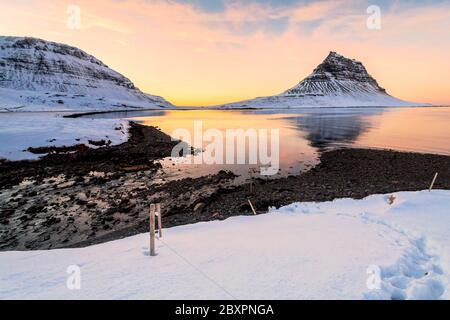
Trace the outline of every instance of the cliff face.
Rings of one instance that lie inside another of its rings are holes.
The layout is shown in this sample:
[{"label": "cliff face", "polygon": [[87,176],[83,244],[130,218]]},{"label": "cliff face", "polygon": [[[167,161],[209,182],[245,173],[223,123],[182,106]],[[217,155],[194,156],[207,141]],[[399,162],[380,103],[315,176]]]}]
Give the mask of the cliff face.
[{"label": "cliff face", "polygon": [[386,94],[386,91],[378,85],[377,81],[369,75],[366,69],[361,62],[346,58],[332,51],[325,60],[315,69],[311,75],[306,78],[295,87],[286,91],[283,95],[289,96],[304,95],[330,95],[349,94],[361,92]]},{"label": "cliff face", "polygon": [[143,93],[126,77],[111,69],[102,62],[94,57],[77,48],[66,45],[33,38],[5,37],[0,37],[0,87],[6,99],[0,99],[0,107],[7,108],[9,103],[14,107],[15,102],[21,104],[15,106],[26,109],[33,105],[54,109],[68,108],[73,109],[79,107],[83,109],[89,108],[96,109],[127,107],[136,108],[167,107],[172,105],[162,98]]}]

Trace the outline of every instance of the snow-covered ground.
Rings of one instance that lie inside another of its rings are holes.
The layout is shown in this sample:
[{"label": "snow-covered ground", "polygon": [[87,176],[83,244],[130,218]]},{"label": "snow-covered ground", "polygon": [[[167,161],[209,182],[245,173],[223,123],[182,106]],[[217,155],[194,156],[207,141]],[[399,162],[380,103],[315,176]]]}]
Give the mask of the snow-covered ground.
[{"label": "snow-covered ground", "polygon": [[77,144],[85,144],[91,147],[95,148],[95,146],[89,145],[89,140],[97,141],[102,139],[106,141],[111,140],[112,144],[119,144],[128,140],[128,121],[111,119],[63,118],[62,114],[39,112],[33,113],[0,113],[0,158],[5,158],[11,160],[36,159],[40,156],[26,151],[30,147],[59,146],[71,146]]},{"label": "snow-covered ground", "polygon": [[[360,201],[345,199],[324,203],[298,203],[273,211],[266,215],[237,217],[222,221],[183,226],[164,230],[164,237],[157,242],[158,257],[148,257],[148,235],[144,234],[87,248],[31,252],[0,252],[0,299],[72,299],[311,299],[449,299],[450,213],[450,191],[397,193],[394,205],[388,205],[388,195],[376,195]],[[76,271],[75,265],[80,267],[81,290],[68,290],[67,279],[73,280],[77,273],[69,275],[67,271]],[[377,278],[378,267],[381,274]]]},{"label": "snow-covered ground", "polygon": [[[106,89],[94,91],[90,94],[78,94],[63,92],[57,92],[22,90],[18,90],[6,88],[0,88],[0,114],[11,112],[64,112],[68,111],[77,112],[95,112],[133,110],[145,110],[174,109],[163,101],[159,102],[158,97],[152,96],[152,101],[139,100],[131,95],[128,100],[124,96],[126,92],[120,97],[114,97],[114,88],[111,88],[109,96]],[[104,96],[99,97],[103,92]],[[109,98],[104,98],[107,94]]]}]

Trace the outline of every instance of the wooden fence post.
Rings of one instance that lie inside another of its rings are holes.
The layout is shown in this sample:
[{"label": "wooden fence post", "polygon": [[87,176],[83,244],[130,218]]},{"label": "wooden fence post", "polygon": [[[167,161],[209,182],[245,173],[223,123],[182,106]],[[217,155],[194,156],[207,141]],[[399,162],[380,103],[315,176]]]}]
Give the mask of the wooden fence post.
[{"label": "wooden fence post", "polygon": [[254,215],[258,215],[257,214],[250,200],[248,200],[248,202],[254,214]]},{"label": "wooden fence post", "polygon": [[159,202],[156,207],[158,215],[158,236],[161,240],[162,236],[162,218],[161,205]]},{"label": "wooden fence post", "polygon": [[150,209],[150,256],[156,256],[155,245],[155,205],[153,204],[151,204]]},{"label": "wooden fence post", "polygon": [[388,199],[389,205],[393,205],[396,199],[397,198],[393,195],[391,195]]},{"label": "wooden fence post", "polygon": [[433,188],[435,183],[438,176],[438,173],[436,173],[433,179],[429,189],[429,192],[431,192]]}]

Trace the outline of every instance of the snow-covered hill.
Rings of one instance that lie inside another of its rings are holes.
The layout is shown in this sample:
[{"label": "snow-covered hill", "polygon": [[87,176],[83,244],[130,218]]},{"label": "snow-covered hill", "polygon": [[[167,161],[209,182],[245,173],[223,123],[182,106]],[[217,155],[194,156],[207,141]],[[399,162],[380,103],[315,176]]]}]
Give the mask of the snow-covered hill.
[{"label": "snow-covered hill", "polygon": [[223,105],[222,108],[260,108],[323,107],[384,107],[407,106],[422,106],[426,105],[401,100],[391,96],[384,89],[380,87],[375,79],[369,75],[366,69],[361,62],[347,58],[334,52],[330,52],[327,58],[306,78],[294,87],[276,96],[262,97],[240,102]]},{"label": "snow-covered hill", "polygon": [[170,103],[160,97],[149,95],[142,92],[128,79],[110,68],[94,57],[77,48],[65,45],[33,38],[11,37],[0,36],[0,111],[62,111],[69,110],[74,111],[127,109],[142,108],[162,108],[171,107]]}]

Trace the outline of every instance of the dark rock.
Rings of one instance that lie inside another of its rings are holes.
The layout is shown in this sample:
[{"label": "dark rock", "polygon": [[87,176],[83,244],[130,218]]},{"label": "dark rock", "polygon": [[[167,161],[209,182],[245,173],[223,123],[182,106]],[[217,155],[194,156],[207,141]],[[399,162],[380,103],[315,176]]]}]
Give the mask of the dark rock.
[{"label": "dark rock", "polygon": [[78,199],[76,202],[77,205],[82,206],[83,206],[87,204],[87,201],[86,200]]},{"label": "dark rock", "polygon": [[97,205],[98,204],[94,202],[91,202],[87,203],[86,207],[89,209],[95,208]]},{"label": "dark rock", "polygon": [[52,226],[61,222],[61,218],[52,216],[50,217],[48,217],[44,223],[45,226]]},{"label": "dark rock", "polygon": [[32,205],[32,206],[28,208],[25,212],[27,215],[34,215],[34,214],[42,212],[44,210],[44,206],[42,205]]}]

